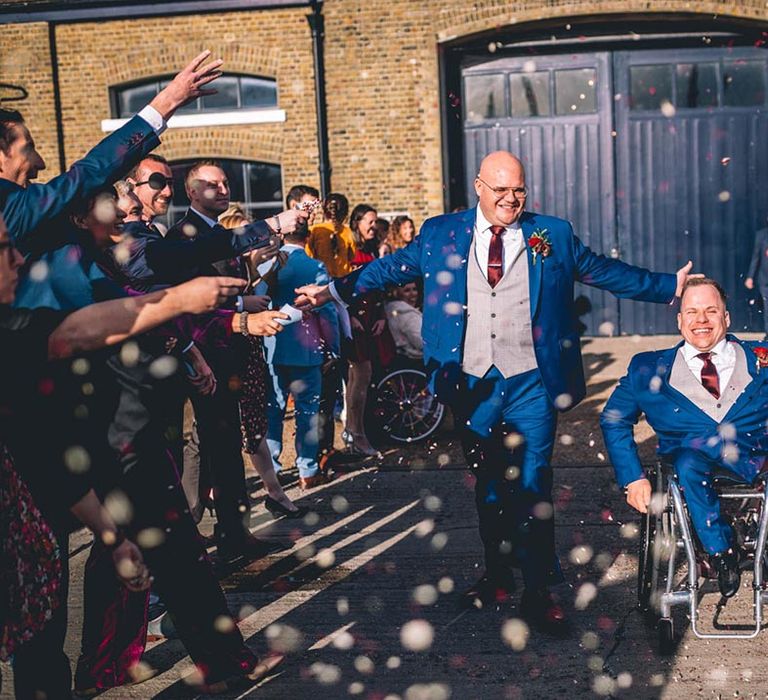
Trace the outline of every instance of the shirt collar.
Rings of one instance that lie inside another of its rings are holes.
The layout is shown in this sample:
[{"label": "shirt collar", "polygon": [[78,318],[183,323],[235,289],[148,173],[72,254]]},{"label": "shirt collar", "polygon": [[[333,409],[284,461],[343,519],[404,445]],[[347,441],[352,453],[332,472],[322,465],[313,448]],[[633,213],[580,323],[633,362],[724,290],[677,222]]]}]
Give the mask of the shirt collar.
[{"label": "shirt collar", "polygon": [[210,228],[214,228],[218,225],[218,221],[212,219],[205,215],[201,213],[193,207],[189,207],[193,212],[206,223],[207,223]]},{"label": "shirt collar", "polygon": [[[475,224],[477,232],[481,233],[489,230],[492,225],[484,215],[479,205],[476,208],[476,219]],[[521,228],[519,220],[506,227],[506,231],[518,232]]]},{"label": "shirt collar", "polygon": [[304,250],[304,247],[300,245],[291,243],[285,243],[281,246],[281,250],[289,253],[298,250]]},{"label": "shirt collar", "polygon": [[[685,342],[683,346],[683,351],[686,361],[690,361],[703,351],[701,351],[687,342]],[[727,343],[727,338],[724,338],[716,344],[710,351],[714,355],[721,355],[724,353]]]}]

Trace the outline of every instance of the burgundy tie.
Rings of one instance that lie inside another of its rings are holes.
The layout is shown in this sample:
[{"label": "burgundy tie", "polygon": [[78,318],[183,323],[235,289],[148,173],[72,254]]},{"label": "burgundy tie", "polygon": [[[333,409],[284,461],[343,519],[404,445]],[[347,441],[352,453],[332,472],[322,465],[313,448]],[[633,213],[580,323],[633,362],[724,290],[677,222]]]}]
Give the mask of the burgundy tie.
[{"label": "burgundy tie", "polygon": [[712,361],[710,352],[704,352],[697,355],[704,363],[701,373],[701,380],[703,385],[716,399],[720,397],[719,379],[716,367]]},{"label": "burgundy tie", "polygon": [[492,236],[489,249],[488,266],[487,275],[489,283],[492,288],[496,286],[503,276],[503,246],[502,235],[505,230],[504,226],[491,226],[490,229]]}]

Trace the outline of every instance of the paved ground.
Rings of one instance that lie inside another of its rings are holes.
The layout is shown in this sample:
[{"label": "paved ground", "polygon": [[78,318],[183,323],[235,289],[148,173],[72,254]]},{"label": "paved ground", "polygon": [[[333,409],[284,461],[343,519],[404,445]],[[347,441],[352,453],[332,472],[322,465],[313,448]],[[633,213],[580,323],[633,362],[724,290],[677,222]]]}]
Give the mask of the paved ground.
[{"label": "paved ground", "polygon": [[[766,697],[765,640],[709,643],[694,639],[682,615],[678,619],[682,640],[674,656],[664,660],[655,653],[655,635],[635,610],[636,527],[614,483],[597,430],[596,417],[607,393],[635,351],[670,345],[664,338],[594,340],[585,344],[585,365],[590,376],[590,394],[582,405],[561,419],[556,474],[557,542],[568,581],[573,586],[573,636],[559,641],[526,632],[516,620],[515,604],[461,615],[456,608],[457,593],[478,577],[480,563],[471,485],[450,435],[442,432],[434,445],[388,451],[382,467],[363,469],[302,497],[295,487],[288,493],[317,513],[297,526],[290,521],[272,521],[261,505],[253,507],[254,532],[295,538],[296,546],[289,552],[256,563],[222,581],[233,611],[240,615],[242,631],[256,650],[274,647],[292,651],[284,672],[257,688],[242,687],[225,698],[359,698],[385,700],[589,697],[649,698]],[[166,641],[149,648],[144,661],[159,674],[141,685],[110,691],[104,698],[193,698],[181,677],[189,670],[189,660],[178,641]],[[82,613],[79,597],[87,536],[73,536],[72,630],[67,649],[73,659],[77,653],[77,627]],[[725,609],[727,620],[747,621],[752,616],[747,594],[740,594]],[[638,435],[645,455],[652,455],[652,439],[646,427]],[[3,669],[6,698],[11,674]],[[717,596],[705,596],[710,609]]]}]

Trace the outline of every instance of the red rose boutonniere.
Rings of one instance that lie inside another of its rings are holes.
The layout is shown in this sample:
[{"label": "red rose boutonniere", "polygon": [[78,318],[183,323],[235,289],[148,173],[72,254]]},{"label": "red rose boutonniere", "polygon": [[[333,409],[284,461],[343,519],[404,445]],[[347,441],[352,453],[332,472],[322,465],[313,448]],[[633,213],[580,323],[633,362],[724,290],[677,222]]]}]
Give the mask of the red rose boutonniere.
[{"label": "red rose boutonniere", "polygon": [[768,348],[759,346],[753,348],[753,352],[757,358],[756,361],[757,369],[758,373],[762,368],[768,367]]},{"label": "red rose boutonniere", "polygon": [[552,250],[552,245],[547,233],[547,229],[536,229],[528,239],[528,245],[532,252],[533,258],[533,262],[535,265],[538,255],[541,255],[542,260],[550,255]]}]

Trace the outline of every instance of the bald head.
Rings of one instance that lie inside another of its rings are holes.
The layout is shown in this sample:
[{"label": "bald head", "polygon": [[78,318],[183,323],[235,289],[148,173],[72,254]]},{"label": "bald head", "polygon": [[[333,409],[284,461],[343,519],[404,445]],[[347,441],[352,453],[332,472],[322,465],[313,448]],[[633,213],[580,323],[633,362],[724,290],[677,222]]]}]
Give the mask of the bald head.
[{"label": "bald head", "polygon": [[526,192],[525,187],[525,172],[521,161],[509,152],[503,151],[495,151],[486,156],[481,163],[479,173],[475,181],[475,190],[479,200],[479,206],[486,219],[493,225],[508,226],[518,220],[524,209]]}]

